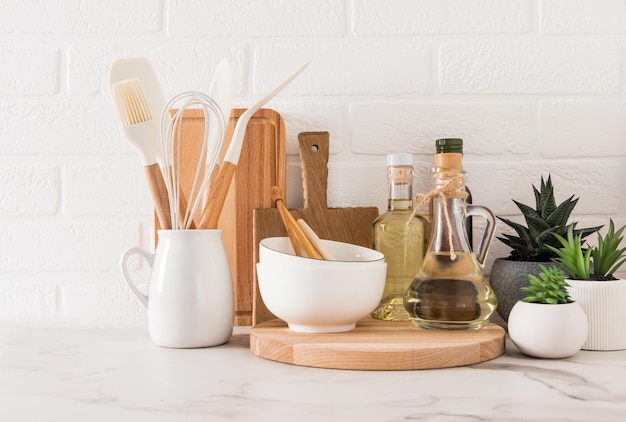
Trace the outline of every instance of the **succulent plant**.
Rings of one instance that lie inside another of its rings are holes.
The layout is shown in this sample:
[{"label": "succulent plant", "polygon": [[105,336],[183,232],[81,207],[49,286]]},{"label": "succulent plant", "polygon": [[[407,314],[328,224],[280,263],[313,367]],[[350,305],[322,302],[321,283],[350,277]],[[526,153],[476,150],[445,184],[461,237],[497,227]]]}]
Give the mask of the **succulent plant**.
[{"label": "succulent plant", "polygon": [[571,226],[575,236],[580,236],[582,240],[587,236],[599,230],[602,226],[580,229],[576,229],[577,222],[567,223],[570,215],[579,200],[572,195],[557,206],[550,174],[545,182],[541,176],[541,185],[539,190],[533,185],[535,200],[535,208],[513,200],[522,213],[526,222],[526,226],[498,216],[497,218],[515,230],[516,235],[505,234],[497,238],[512,249],[509,259],[513,260],[547,262],[556,257],[556,253],[549,246],[558,248],[560,244],[554,233],[564,237]]},{"label": "succulent plant", "polygon": [[555,304],[563,304],[573,302],[567,290],[568,284],[565,280],[565,275],[558,267],[551,267],[547,268],[540,264],[541,271],[537,276],[529,274],[528,276],[529,286],[520,288],[520,290],[528,294],[522,301],[532,303]]},{"label": "succulent plant", "polygon": [[609,227],[605,238],[598,231],[598,245],[594,247],[584,248],[584,242],[580,234],[576,235],[571,227],[567,231],[567,239],[555,233],[555,236],[561,244],[561,248],[548,247],[558,256],[552,259],[570,278],[580,280],[594,280],[598,281],[615,280],[613,273],[626,262],[626,247],[620,249],[619,247],[623,239],[622,233],[626,229],[626,225],[615,231],[614,221],[610,219]]}]

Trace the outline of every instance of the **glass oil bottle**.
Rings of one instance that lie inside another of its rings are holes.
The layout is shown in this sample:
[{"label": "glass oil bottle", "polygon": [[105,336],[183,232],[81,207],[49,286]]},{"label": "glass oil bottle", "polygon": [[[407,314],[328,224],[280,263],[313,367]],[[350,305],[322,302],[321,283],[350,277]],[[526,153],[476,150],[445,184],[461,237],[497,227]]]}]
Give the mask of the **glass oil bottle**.
[{"label": "glass oil bottle", "polygon": [[427,244],[428,222],[421,216],[417,215],[413,216],[413,199],[412,194],[413,174],[413,158],[411,154],[388,154],[387,159],[387,177],[389,185],[389,193],[388,208],[386,212],[375,220],[373,224],[373,230],[374,248],[384,254],[387,265],[387,275],[383,295],[379,306],[371,314],[373,318],[390,321],[409,321],[409,316],[403,304],[403,296],[422,264]]},{"label": "glass oil bottle", "polygon": [[[432,215],[430,240],[423,264],[404,296],[404,304],[413,324],[421,328],[449,330],[475,330],[486,326],[497,305],[496,297],[483,275],[482,267],[495,230],[495,219],[493,213],[485,207],[476,205],[468,205],[466,199],[465,178],[466,174],[462,167],[462,139],[441,139],[436,141],[435,167],[432,169],[433,189],[426,197],[432,201]],[[468,216],[477,216],[486,219],[486,227],[476,254],[472,251],[467,237],[466,220]]]}]

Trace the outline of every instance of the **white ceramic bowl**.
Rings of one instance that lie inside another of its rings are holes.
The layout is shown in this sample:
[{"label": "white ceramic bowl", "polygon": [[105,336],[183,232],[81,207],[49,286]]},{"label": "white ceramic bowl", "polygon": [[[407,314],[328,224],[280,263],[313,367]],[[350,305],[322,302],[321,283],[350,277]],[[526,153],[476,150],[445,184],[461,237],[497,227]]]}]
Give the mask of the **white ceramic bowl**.
[{"label": "white ceramic bowl", "polygon": [[274,237],[261,240],[259,246],[259,261],[264,264],[275,266],[292,266],[313,265],[317,268],[324,267],[337,268],[340,263],[350,266],[355,266],[361,268],[368,264],[372,264],[376,266],[380,265],[384,263],[384,256],[382,253],[372,249],[352,244],[328,240],[320,240],[323,244],[332,254],[335,260],[318,260],[295,255],[290,241],[288,237]]},{"label": "white ceramic bowl", "polygon": [[354,329],[356,322],[369,314],[377,307],[382,296],[385,283],[386,265],[384,261],[375,266],[366,263],[362,266],[356,265],[347,266],[340,262],[335,262],[337,267],[316,265],[316,260],[300,258],[312,262],[298,266],[278,266],[259,262],[257,266],[257,277],[261,296],[268,309],[279,318],[286,322],[291,330],[299,332],[318,333],[344,332]]},{"label": "white ceramic bowl", "polygon": [[357,321],[371,313],[378,305],[384,288],[387,265],[383,254],[375,250],[351,244],[327,240],[321,240],[337,260],[320,260],[295,256],[288,237],[265,238],[259,244],[260,261],[257,265],[257,276],[261,295],[266,306],[275,315],[286,322],[293,331],[316,333],[341,332],[352,330],[355,326]]}]

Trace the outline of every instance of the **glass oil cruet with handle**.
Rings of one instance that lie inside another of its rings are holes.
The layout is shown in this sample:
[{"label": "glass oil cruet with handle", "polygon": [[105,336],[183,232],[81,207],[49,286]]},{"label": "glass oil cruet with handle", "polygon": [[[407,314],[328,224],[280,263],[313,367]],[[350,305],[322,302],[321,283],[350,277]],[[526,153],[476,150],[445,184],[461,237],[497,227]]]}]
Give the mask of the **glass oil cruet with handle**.
[{"label": "glass oil cruet with handle", "polygon": [[[463,140],[456,138],[436,140],[437,152],[434,157],[435,165],[432,170],[433,188],[428,194],[419,195],[416,210],[427,201],[432,201],[431,233],[428,248],[421,268],[404,295],[403,302],[413,324],[421,328],[448,330],[477,330],[489,324],[489,318],[496,308],[497,302],[495,295],[484,277],[482,269],[495,229],[495,218],[492,212],[484,206],[467,204],[465,182],[466,174],[462,167]],[[466,229],[466,218],[470,216],[477,216],[486,219],[486,226],[476,254],[469,245]]]}]

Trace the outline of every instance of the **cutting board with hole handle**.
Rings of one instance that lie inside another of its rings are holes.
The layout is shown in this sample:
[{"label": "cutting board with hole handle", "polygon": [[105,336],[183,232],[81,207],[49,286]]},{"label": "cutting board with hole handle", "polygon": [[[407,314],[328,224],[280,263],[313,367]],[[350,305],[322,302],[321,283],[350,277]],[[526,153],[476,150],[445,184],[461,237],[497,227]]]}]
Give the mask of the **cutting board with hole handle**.
[{"label": "cutting board with hole handle", "polygon": [[[235,325],[247,326],[252,325],[254,249],[252,219],[252,210],[256,208],[269,208],[274,206],[270,190],[272,185],[278,185],[284,192],[286,185],[286,147],[284,122],[279,113],[271,109],[261,109],[252,116],[247,126],[240,158],[217,227],[223,230],[223,239],[232,273],[235,297]],[[189,109],[184,113],[181,137],[181,171],[182,189],[187,195],[190,191],[202,145],[202,139],[204,131],[204,114],[202,110]],[[246,109],[232,109],[222,151],[226,151],[238,119]],[[159,229],[158,221],[155,217],[155,228]]]},{"label": "cutting board with hole handle", "polygon": [[[320,238],[344,242],[368,247],[372,247],[372,224],[379,214],[378,208],[374,206],[370,207],[327,208],[327,194],[329,147],[329,132],[305,132],[298,135],[299,150],[302,167],[302,173],[304,200],[304,207],[300,209],[290,209],[291,214],[297,219],[304,219]],[[261,240],[268,237],[288,236],[277,208],[255,209],[253,215],[254,263],[258,262],[258,245]],[[266,307],[261,298],[256,279],[256,271],[254,275],[253,325],[276,318]]]}]

